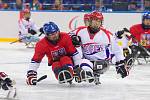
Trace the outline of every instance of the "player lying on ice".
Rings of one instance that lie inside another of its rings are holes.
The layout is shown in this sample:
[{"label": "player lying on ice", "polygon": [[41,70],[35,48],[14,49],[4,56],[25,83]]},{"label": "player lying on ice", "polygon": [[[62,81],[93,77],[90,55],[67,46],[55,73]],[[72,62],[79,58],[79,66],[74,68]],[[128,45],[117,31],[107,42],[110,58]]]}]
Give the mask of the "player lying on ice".
[{"label": "player lying on ice", "polygon": [[82,66],[82,70],[79,70],[77,71],[81,73],[76,73],[76,78],[78,74],[78,79],[81,80],[86,80],[86,78],[89,82],[93,82],[94,81],[93,74],[93,67],[90,61],[86,60],[87,59],[82,59],[76,49],[72,43],[72,41],[69,35],[60,31],[57,25],[53,22],[48,22],[43,25],[43,29],[45,36],[45,37],[36,43],[34,55],[29,66],[29,68],[27,72],[27,80],[26,80],[28,85],[36,85],[37,83],[37,71],[44,56],[46,55],[48,59],[48,62],[49,66],[52,66],[52,70],[54,73],[56,78],[59,82],[60,83],[72,83],[72,81],[74,77],[74,72],[73,70],[77,68],[80,69]]},{"label": "player lying on ice", "polygon": [[120,74],[122,78],[126,77],[128,75],[128,71],[126,67],[126,65],[123,54],[122,50],[117,43],[117,42],[115,39],[108,30],[105,29],[102,25],[103,21],[103,17],[102,13],[97,11],[93,11],[93,12],[89,14],[89,20],[88,18],[89,24],[87,27],[76,28],[78,29],[74,31],[74,36],[72,32],[71,34],[72,40],[75,46],[81,46],[76,49],[78,49],[78,53],[79,51],[83,57],[83,58],[87,59],[91,61],[94,67],[93,68],[93,72],[95,79],[95,84],[100,84],[99,78],[100,76],[100,74],[102,74],[108,69],[109,63],[110,52],[114,54],[116,59],[116,68],[117,74]]}]

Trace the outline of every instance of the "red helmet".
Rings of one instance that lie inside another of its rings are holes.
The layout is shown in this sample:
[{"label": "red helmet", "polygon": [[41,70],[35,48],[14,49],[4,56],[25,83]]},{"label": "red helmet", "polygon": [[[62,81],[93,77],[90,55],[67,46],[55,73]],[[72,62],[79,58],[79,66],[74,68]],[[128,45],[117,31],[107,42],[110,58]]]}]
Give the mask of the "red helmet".
[{"label": "red helmet", "polygon": [[91,19],[96,18],[102,20],[104,19],[102,13],[98,11],[94,11],[90,14],[90,18],[93,18]]},{"label": "red helmet", "polygon": [[84,14],[84,20],[86,20],[90,19],[90,14]]}]

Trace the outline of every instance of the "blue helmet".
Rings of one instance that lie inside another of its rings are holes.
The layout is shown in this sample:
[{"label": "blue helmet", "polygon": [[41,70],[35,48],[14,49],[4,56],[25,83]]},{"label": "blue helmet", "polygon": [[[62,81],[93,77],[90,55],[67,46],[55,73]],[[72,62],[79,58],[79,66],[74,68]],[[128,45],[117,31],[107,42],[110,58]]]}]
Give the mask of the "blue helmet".
[{"label": "blue helmet", "polygon": [[46,35],[49,35],[54,33],[55,32],[59,31],[59,29],[57,25],[53,22],[47,22],[49,23],[45,23],[43,26],[43,30]]},{"label": "blue helmet", "polygon": [[150,19],[150,12],[147,12],[143,14],[142,19],[142,20],[146,19]]},{"label": "blue helmet", "polygon": [[145,25],[144,22],[145,19],[150,19],[150,12],[147,12],[143,14],[142,19],[142,27],[145,29],[150,29],[150,25]]}]

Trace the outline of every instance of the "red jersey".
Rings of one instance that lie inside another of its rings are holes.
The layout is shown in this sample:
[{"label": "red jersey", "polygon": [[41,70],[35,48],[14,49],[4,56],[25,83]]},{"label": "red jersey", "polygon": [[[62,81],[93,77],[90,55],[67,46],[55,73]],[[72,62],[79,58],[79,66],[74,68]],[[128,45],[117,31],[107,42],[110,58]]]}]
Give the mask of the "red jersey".
[{"label": "red jersey", "polygon": [[143,29],[142,24],[135,24],[137,25],[133,25],[130,29],[130,33],[137,39],[139,43],[142,43],[140,44],[147,48],[150,48],[150,29]]},{"label": "red jersey", "polygon": [[57,43],[56,45],[52,44],[47,38],[48,37],[45,37],[38,42],[37,43],[35,48],[35,52],[33,57],[32,60],[32,61],[39,62],[37,63],[41,62],[42,58],[46,55],[48,58],[48,64],[50,65],[55,61],[59,60],[59,58],[61,58],[63,56],[71,56],[75,53],[77,52],[76,49],[72,43],[72,41],[69,35],[65,33],[60,32],[60,38]]}]

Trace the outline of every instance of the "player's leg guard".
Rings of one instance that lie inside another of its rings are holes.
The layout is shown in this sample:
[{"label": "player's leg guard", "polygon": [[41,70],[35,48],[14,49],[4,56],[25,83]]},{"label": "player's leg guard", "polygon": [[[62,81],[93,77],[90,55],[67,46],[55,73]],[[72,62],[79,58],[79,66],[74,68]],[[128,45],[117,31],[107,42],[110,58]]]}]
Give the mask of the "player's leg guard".
[{"label": "player's leg guard", "polygon": [[73,79],[73,69],[72,65],[73,67],[72,61],[70,57],[65,56],[61,58],[60,57],[60,61],[54,62],[52,65],[52,69],[55,74],[56,78],[59,82],[60,83],[64,83],[69,82],[70,84]]},{"label": "player's leg guard", "polygon": [[65,83],[70,83],[71,84],[73,79],[73,75],[71,73],[69,69],[65,69],[67,70],[63,69],[65,70],[60,71],[58,75],[58,80],[60,84]]},{"label": "player's leg guard", "polygon": [[53,68],[54,73],[56,78],[59,82],[60,83],[66,83],[69,82],[70,84],[73,79],[73,72],[72,68],[68,67],[68,65],[63,66],[61,68],[61,66]]},{"label": "player's leg guard", "polygon": [[100,79],[100,74],[102,74],[108,70],[109,68],[108,63],[109,65],[109,61],[105,60],[98,60],[100,61],[96,61],[92,62],[94,63],[93,74],[94,72],[95,81],[94,81],[96,85],[101,84],[100,81],[99,77]]},{"label": "player's leg guard", "polygon": [[93,65],[89,60],[83,59],[82,60],[82,64],[81,62],[80,66],[78,66],[78,67],[74,69],[75,74],[74,78],[75,76],[75,81],[79,83],[83,81],[89,82],[90,83],[94,81],[94,77],[92,67],[93,69]]},{"label": "player's leg guard", "polygon": [[61,83],[66,83],[67,82],[71,83],[73,79],[73,63],[71,58],[67,56],[64,56],[60,58],[60,62],[63,67],[62,69],[64,69],[60,72],[60,76],[63,76],[61,75],[65,76],[62,78],[60,77],[60,83],[63,82]]}]

